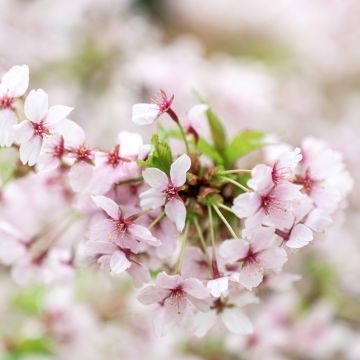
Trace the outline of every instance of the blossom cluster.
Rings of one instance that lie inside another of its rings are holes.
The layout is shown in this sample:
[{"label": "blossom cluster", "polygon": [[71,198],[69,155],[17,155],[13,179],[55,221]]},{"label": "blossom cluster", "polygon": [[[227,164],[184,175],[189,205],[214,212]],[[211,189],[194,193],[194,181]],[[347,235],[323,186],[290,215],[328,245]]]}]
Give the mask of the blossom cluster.
[{"label": "blossom cluster", "polygon": [[[285,286],[298,278],[281,271],[294,250],[307,246],[336,220],[352,187],[352,180],[340,155],[321,141],[308,136],[297,148],[281,142],[271,142],[263,132],[252,130],[239,131],[229,142],[221,121],[202,99],[181,118],[173,108],[174,96],[168,97],[164,91],[152,103],[134,104],[132,111],[132,121],[141,127],[157,122],[160,128],[147,145],[138,133],[119,132],[117,143],[111,151],[87,145],[84,129],[68,118],[73,108],[61,105],[49,106],[47,93],[41,89],[32,90],[26,95],[29,82],[29,68],[23,65],[13,67],[2,77],[0,85],[0,146],[18,148],[19,158],[10,177],[3,180],[4,215],[0,223],[0,262],[10,267],[14,280],[20,283],[34,280],[46,282],[57,281],[71,281],[74,270],[83,263],[92,263],[113,276],[127,273],[140,288],[138,298],[141,303],[154,306],[154,329],[157,335],[167,334],[175,326],[183,325],[199,336],[203,336],[215,326],[222,326],[236,334],[252,334],[253,326],[245,308],[260,302],[262,290]],[[18,195],[31,189],[31,213],[18,214],[22,202]],[[264,158],[248,168],[238,167],[245,156],[255,151]],[[167,114],[174,127],[168,129],[162,125]],[[42,223],[39,219],[45,217],[53,219]]]}]

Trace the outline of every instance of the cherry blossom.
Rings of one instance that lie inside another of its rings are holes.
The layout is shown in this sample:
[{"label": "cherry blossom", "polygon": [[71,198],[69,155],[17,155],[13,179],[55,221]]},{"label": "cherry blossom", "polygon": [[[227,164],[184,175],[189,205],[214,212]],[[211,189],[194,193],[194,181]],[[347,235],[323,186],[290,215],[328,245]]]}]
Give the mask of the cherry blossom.
[{"label": "cherry blossom", "polygon": [[156,168],[148,168],[143,171],[143,176],[146,183],[152,188],[140,194],[141,207],[145,209],[155,209],[164,205],[165,205],[165,212],[169,219],[173,221],[180,232],[185,228],[186,208],[178,193],[186,181],[186,175],[191,166],[191,161],[188,155],[184,154],[172,163],[170,171],[170,177],[162,171]]},{"label": "cherry blossom", "polygon": [[17,99],[24,95],[28,87],[29,81],[29,69],[27,65],[20,66],[18,65],[13,67],[2,76],[0,84],[0,146],[11,146],[15,137],[15,126],[17,122],[17,117],[15,113],[15,107]]},{"label": "cherry blossom", "polygon": [[239,283],[250,290],[260,284],[263,278],[264,270],[269,269],[279,271],[287,260],[287,256],[285,250],[279,247],[276,243],[276,237],[272,228],[262,228],[253,233],[250,240],[236,239],[225,240],[219,247],[219,254],[226,260],[228,270],[237,274]]},{"label": "cherry blossom", "polygon": [[89,236],[91,241],[110,241],[123,248],[126,248],[136,252],[138,251],[138,243],[142,242],[151,246],[160,246],[160,241],[154,237],[146,227],[135,223],[135,222],[139,215],[135,214],[125,218],[122,209],[111,199],[100,195],[98,196],[92,196],[92,199],[96,205],[102,209],[107,215],[105,219],[95,223],[90,232]]},{"label": "cherry blossom", "polygon": [[213,303],[209,312],[199,312],[194,316],[193,325],[194,334],[199,337],[205,336],[212,327],[220,320],[223,325],[231,332],[242,335],[247,335],[252,334],[254,330],[251,322],[248,317],[244,313],[242,308],[250,304],[256,303],[260,300],[256,296],[249,292],[243,292],[245,293],[236,294],[224,299],[216,299]]},{"label": "cherry blossom", "polygon": [[301,187],[288,182],[286,183],[281,183],[273,187],[269,187],[267,181],[261,186],[253,191],[242,194],[235,198],[232,209],[239,218],[246,218],[245,226],[249,229],[253,229],[262,224],[272,225],[273,226],[281,229],[290,227],[294,220],[294,215],[292,211],[292,202],[296,200],[300,195],[300,191]]},{"label": "cherry blossom", "polygon": [[132,121],[138,125],[147,125],[152,124],[156,120],[163,114],[167,112],[171,111],[171,107],[174,97],[172,95],[169,99],[163,90],[162,92],[161,90],[159,99],[154,100],[154,103],[139,103],[134,105],[132,109]]},{"label": "cherry blossom", "polygon": [[35,165],[40,154],[43,143],[45,137],[52,135],[56,129],[56,125],[67,117],[72,110],[72,107],[58,105],[56,106],[48,107],[48,95],[41,89],[36,90],[32,90],[26,98],[24,108],[25,114],[28,120],[26,120],[16,126],[16,139],[20,144],[20,159],[22,163],[31,166]]},{"label": "cherry blossom", "polygon": [[151,285],[143,289],[138,296],[139,301],[146,305],[157,304],[159,308],[154,320],[154,325],[159,335],[163,333],[162,327],[169,327],[179,323],[183,320],[187,312],[195,309],[202,311],[206,311],[208,307],[206,299],[209,297],[209,293],[200,280],[193,278],[184,279],[179,275],[169,275],[163,272],[157,276],[156,285]]}]

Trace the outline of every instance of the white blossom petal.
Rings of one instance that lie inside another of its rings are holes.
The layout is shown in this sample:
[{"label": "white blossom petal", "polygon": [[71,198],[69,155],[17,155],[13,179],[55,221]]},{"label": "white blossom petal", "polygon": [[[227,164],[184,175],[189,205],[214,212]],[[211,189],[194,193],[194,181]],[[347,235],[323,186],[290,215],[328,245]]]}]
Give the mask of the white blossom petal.
[{"label": "white blossom petal", "polygon": [[100,195],[96,196],[91,197],[94,203],[103,210],[112,218],[116,220],[119,218],[119,206],[111,199],[107,197]]},{"label": "white blossom petal", "polygon": [[47,113],[48,109],[48,96],[46,92],[41,89],[36,90],[32,90],[26,98],[24,106],[24,111],[27,118],[33,122],[38,123],[44,119]]},{"label": "white blossom petal", "polygon": [[172,163],[170,171],[170,177],[172,182],[175,186],[180,187],[185,184],[186,180],[186,175],[191,166],[191,161],[190,157],[186,154],[184,154],[181,156]]},{"label": "white blossom petal", "polygon": [[168,218],[175,223],[176,227],[179,232],[182,232],[185,226],[186,214],[186,209],[185,205],[182,200],[176,199],[178,198],[174,198],[168,202],[165,206],[165,213]]}]

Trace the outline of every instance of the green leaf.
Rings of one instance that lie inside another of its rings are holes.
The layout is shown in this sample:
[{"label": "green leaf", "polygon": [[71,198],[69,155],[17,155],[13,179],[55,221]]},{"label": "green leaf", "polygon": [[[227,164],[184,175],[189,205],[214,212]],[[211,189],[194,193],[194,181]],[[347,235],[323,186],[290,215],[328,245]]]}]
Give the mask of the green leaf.
[{"label": "green leaf", "polygon": [[32,315],[37,315],[41,313],[43,306],[44,301],[46,294],[46,288],[41,285],[32,285],[32,286],[25,288],[18,292],[12,300],[12,304],[14,307]]},{"label": "green leaf", "polygon": [[214,146],[216,150],[222,154],[224,152],[226,145],[226,134],[223,126],[220,120],[217,116],[212,110],[210,107],[207,112],[207,116],[210,129]]},{"label": "green leaf", "polygon": [[[17,339],[13,345],[14,349],[11,354],[15,360],[17,358],[16,356],[33,354],[50,355],[53,351],[53,343],[49,338],[45,337],[41,337],[39,338]],[[8,358],[11,359],[11,357]]]},{"label": "green leaf", "polygon": [[164,142],[160,142],[158,134],[154,134],[151,140],[151,144],[153,145],[153,151],[146,161],[138,161],[139,166],[148,167],[154,167],[159,169],[169,175],[170,173],[170,168],[173,161],[173,158],[171,150],[168,144]]},{"label": "green leaf", "polygon": [[233,164],[241,157],[246,155],[251,152],[261,148],[263,145],[263,141],[264,133],[260,131],[252,130],[246,130],[237,134],[233,139],[230,144],[225,150],[225,157],[229,166]]},{"label": "green leaf", "polygon": [[199,138],[199,140],[197,144],[198,149],[204,154],[206,155],[214,161],[216,165],[223,165],[224,163],[224,159],[220,153],[211,145],[204,139],[203,138]]}]

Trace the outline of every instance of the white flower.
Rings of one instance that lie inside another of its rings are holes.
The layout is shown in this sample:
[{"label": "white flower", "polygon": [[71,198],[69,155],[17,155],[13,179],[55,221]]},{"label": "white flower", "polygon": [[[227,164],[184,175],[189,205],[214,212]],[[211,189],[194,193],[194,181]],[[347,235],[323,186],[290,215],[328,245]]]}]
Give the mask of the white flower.
[{"label": "white flower", "polygon": [[73,108],[65,106],[56,106],[48,107],[48,95],[41,89],[30,91],[25,101],[24,110],[26,116],[28,120],[26,120],[16,126],[16,139],[20,144],[20,159],[24,165],[25,164],[32,166],[37,162],[42,146],[44,138],[54,133],[55,127],[59,122],[67,117]]},{"label": "white flower", "polygon": [[143,171],[143,176],[146,183],[152,188],[140,194],[141,203],[141,207],[145,209],[155,209],[164,205],[165,203],[165,212],[169,219],[175,223],[178,231],[182,231],[185,225],[186,213],[186,209],[184,204],[178,193],[180,189],[186,182],[186,175],[191,166],[191,161],[188,155],[184,154],[171,164],[170,177],[159,169],[155,168],[149,168]]},{"label": "white flower", "polygon": [[169,111],[174,98],[174,95],[168,98],[164,91],[160,91],[160,97],[154,100],[154,103],[140,103],[133,105],[132,112],[132,120],[135,124],[140,125],[150,125],[164,113]]},{"label": "white flower", "polygon": [[17,98],[21,97],[27,91],[29,80],[29,69],[27,65],[17,66],[19,65],[13,67],[7,72],[3,76],[0,83],[0,146],[11,146],[14,140],[15,132],[14,126],[17,124],[17,118],[14,110],[14,106]]}]

